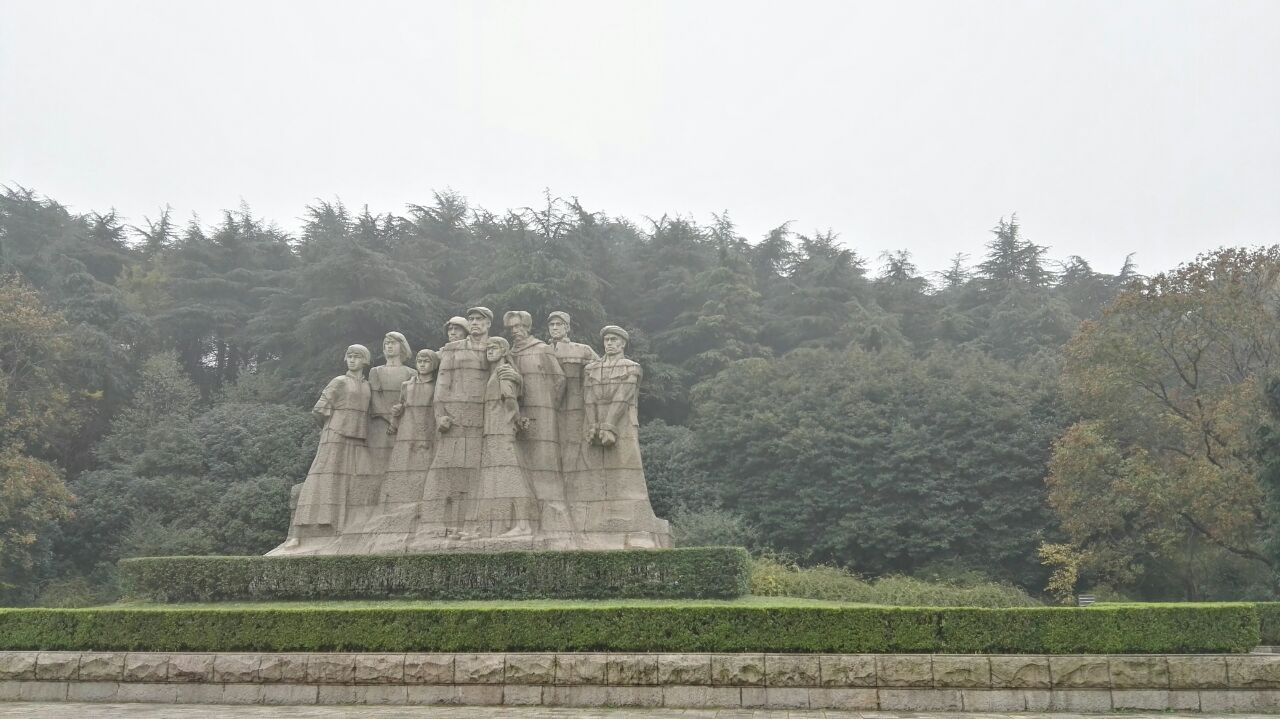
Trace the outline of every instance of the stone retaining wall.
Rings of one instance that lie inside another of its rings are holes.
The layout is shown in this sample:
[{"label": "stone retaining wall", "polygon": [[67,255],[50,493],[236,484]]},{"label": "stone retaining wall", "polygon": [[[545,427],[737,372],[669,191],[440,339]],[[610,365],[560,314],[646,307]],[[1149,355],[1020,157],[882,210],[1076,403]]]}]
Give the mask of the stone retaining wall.
[{"label": "stone retaining wall", "polygon": [[1060,711],[1167,710],[1212,712],[1280,710],[1280,655],[1097,655],[1069,656],[973,655],[636,654],[444,654],[0,652],[0,700],[266,704],[423,704],[817,708],[900,711]]}]

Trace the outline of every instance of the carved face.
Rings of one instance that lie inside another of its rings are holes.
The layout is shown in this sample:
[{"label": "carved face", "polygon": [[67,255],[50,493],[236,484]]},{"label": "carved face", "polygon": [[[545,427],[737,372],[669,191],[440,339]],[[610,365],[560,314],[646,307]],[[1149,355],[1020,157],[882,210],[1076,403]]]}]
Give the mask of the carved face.
[{"label": "carved face", "polygon": [[556,317],[549,320],[547,326],[549,335],[552,340],[558,341],[563,340],[568,336],[569,327],[560,317]]},{"label": "carved face", "polygon": [[522,323],[519,319],[512,317],[506,324],[508,331],[514,340],[520,341],[529,337],[529,328]]},{"label": "carved face", "polygon": [[429,375],[435,370],[435,364],[433,358],[429,355],[419,355],[416,359],[416,367],[419,374],[425,376]]},{"label": "carved face", "polygon": [[616,356],[621,355],[626,346],[626,341],[620,336],[613,334],[608,334],[602,339],[605,354],[609,356]]},{"label": "carved face", "polygon": [[383,347],[384,356],[388,358],[388,359],[399,358],[401,350],[401,347],[398,341],[390,337],[384,338]]},{"label": "carved face", "polygon": [[491,322],[487,316],[477,312],[478,313],[472,313],[467,317],[469,326],[469,330],[472,337],[487,337]]},{"label": "carved face", "polygon": [[494,344],[488,344],[485,351],[487,361],[491,363],[498,362],[503,357],[504,351],[501,346]]},{"label": "carved face", "polygon": [[467,329],[456,324],[450,324],[447,329],[447,333],[448,341],[455,341],[463,339],[467,336]]},{"label": "carved face", "polygon": [[359,351],[354,349],[349,349],[345,354],[345,360],[348,371],[353,372],[359,371],[365,366],[366,362],[365,356]]}]

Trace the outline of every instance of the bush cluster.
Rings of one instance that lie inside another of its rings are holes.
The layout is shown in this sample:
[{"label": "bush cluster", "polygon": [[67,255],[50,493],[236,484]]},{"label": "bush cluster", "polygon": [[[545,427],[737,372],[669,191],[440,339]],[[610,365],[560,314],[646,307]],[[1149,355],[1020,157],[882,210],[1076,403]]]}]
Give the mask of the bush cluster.
[{"label": "bush cluster", "polygon": [[1274,646],[1280,645],[1280,602],[1259,602],[1255,605],[1260,619],[1260,644]]},{"label": "bush cluster", "polygon": [[498,599],[731,598],[748,593],[749,557],[742,548],[705,547],[662,550],[538,552],[516,552],[485,554],[289,557],[153,557],[120,560],[119,572],[127,597],[163,602],[318,599],[379,599],[402,598],[449,600]]},{"label": "bush cluster", "polygon": [[826,565],[803,567],[771,557],[752,558],[751,581],[751,594],[761,596],[782,596],[895,606],[1015,607],[1020,606],[1039,606],[1039,602],[1018,588],[1008,584],[988,581],[965,583],[946,581],[927,581],[913,577],[889,576],[871,581],[865,580],[843,568]]},{"label": "bush cluster", "polygon": [[1251,604],[1017,608],[1001,609],[772,606],[675,603],[644,606],[458,608],[454,607],[294,608],[168,608],[22,609],[0,610],[0,649],[13,650],[466,652],[513,651],[925,653],[1189,653],[1244,652],[1259,643],[1258,615]]}]

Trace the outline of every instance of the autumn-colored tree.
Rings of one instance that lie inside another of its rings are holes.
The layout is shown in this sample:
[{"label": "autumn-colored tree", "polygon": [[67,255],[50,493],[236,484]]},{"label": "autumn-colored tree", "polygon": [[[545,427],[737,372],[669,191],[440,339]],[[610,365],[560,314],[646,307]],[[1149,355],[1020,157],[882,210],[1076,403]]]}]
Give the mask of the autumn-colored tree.
[{"label": "autumn-colored tree", "polygon": [[1280,360],[1280,247],[1256,250],[1220,248],[1172,271],[1134,282],[1096,321],[1085,323],[1068,346],[1063,392],[1081,419],[1057,441],[1049,467],[1050,499],[1074,550],[1057,554],[1079,558],[1078,568],[1095,580],[1132,587],[1151,586],[1153,574],[1176,577],[1180,586],[1163,588],[1193,599],[1204,596],[1215,557],[1248,564],[1269,573],[1274,561],[1262,550],[1268,525],[1255,438],[1265,414],[1261,388]]},{"label": "autumn-colored tree", "polygon": [[79,419],[68,393],[58,380],[58,370],[69,347],[64,317],[46,307],[36,291],[16,276],[0,277],[0,346],[0,590],[6,592],[22,585],[41,557],[36,543],[54,521],[69,517],[71,497],[56,466],[42,458],[54,453],[47,439],[64,434],[67,427]]}]

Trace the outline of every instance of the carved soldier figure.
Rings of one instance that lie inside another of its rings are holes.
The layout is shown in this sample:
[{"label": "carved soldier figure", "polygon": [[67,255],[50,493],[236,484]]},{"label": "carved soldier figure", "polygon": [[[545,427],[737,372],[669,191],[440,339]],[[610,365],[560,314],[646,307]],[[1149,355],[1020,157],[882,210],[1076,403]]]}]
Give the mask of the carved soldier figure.
[{"label": "carved soldier figure", "polygon": [[611,325],[600,330],[606,356],[586,365],[584,372],[585,440],[590,443],[586,455],[587,470],[591,476],[590,486],[580,487],[575,512],[585,518],[585,540],[588,547],[633,548],[670,547],[669,523],[654,516],[650,502],[639,451],[637,406],[639,382],[642,374],[639,364],[625,357],[624,352],[629,335],[622,327]]},{"label": "carved soldier figure", "polygon": [[489,374],[485,353],[493,312],[486,307],[474,307],[467,310],[466,319],[469,334],[467,338],[449,342],[441,349],[433,405],[438,437],[423,493],[417,529],[409,544],[409,551],[440,548],[442,539],[449,535],[457,536],[463,518],[464,504],[470,497],[478,481],[484,421],[484,396]]},{"label": "carved soldier figure", "polygon": [[557,415],[565,387],[565,375],[553,350],[547,344],[531,335],[531,314],[523,311],[510,311],[504,314],[504,324],[512,336],[510,355],[512,364],[524,380],[520,402],[522,431],[518,445],[523,465],[531,480],[541,508],[540,538],[546,548],[568,548],[574,546],[571,522],[566,506],[564,481],[561,470]]},{"label": "carved soldier figure", "polygon": [[575,528],[580,530],[584,526],[584,518],[573,513],[579,506],[575,499],[578,492],[578,483],[588,479],[582,473],[585,467],[585,452],[587,445],[583,438],[583,370],[586,364],[599,358],[594,349],[588,345],[570,341],[571,317],[567,312],[555,311],[550,313],[547,323],[550,344],[565,374],[566,382],[564,395],[557,417],[562,471],[566,488],[566,500],[571,509],[571,519]]},{"label": "carved soldier figure", "polygon": [[466,338],[469,333],[469,327],[466,318],[459,316],[455,316],[446,321],[445,328],[447,338],[446,343],[460,340]]},{"label": "carved soldier figure", "polygon": [[322,550],[331,539],[341,534],[347,519],[347,498],[350,484],[368,471],[368,452],[366,443],[371,392],[363,373],[370,363],[370,352],[366,347],[356,344],[347,348],[344,357],[347,367],[346,374],[336,377],[327,384],[312,411],[323,424],[317,452],[300,491],[286,541],[268,554],[287,554]]}]

